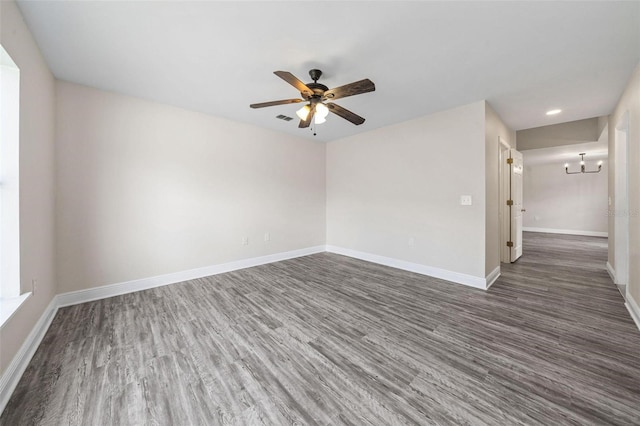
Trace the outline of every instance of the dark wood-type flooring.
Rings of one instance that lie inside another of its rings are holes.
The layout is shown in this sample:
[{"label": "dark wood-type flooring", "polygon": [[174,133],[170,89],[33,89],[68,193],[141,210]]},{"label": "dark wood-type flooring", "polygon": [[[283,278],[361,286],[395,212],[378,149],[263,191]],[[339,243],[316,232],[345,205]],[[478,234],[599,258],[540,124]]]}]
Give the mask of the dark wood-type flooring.
[{"label": "dark wood-type flooring", "polygon": [[393,425],[398,424],[546,424],[640,424],[640,333],[623,305],[623,299],[605,271],[606,238],[526,234],[523,257],[514,265],[503,265],[503,275],[488,292],[332,254],[323,253],[60,309],[0,420],[3,425],[214,424],[357,424]]}]

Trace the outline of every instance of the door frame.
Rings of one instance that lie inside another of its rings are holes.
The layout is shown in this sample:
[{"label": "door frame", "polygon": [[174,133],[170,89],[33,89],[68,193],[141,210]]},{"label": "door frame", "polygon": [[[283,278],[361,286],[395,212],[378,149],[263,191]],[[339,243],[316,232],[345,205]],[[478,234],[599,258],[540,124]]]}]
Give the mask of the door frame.
[{"label": "door frame", "polygon": [[511,148],[510,144],[503,138],[498,136],[498,147],[499,165],[498,169],[499,177],[499,203],[498,210],[499,214],[500,242],[500,261],[503,263],[510,263],[510,251],[507,246],[510,236],[510,213],[507,204],[509,197],[509,178],[510,168],[506,161],[509,156],[509,152]]},{"label": "door frame", "polygon": [[629,191],[628,160],[629,112],[626,111],[614,128],[614,159],[615,163],[614,174],[614,251],[614,266],[616,284],[626,285],[628,294],[629,260],[629,199],[628,195]]}]

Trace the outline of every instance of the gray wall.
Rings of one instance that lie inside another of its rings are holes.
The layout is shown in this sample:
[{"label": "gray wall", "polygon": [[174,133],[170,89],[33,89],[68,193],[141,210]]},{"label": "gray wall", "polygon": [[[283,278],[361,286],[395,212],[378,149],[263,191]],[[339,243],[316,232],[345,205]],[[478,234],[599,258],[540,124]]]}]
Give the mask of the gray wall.
[{"label": "gray wall", "polygon": [[520,151],[581,143],[597,141],[602,130],[598,117],[553,125],[517,131],[516,135],[517,139],[518,150]]}]

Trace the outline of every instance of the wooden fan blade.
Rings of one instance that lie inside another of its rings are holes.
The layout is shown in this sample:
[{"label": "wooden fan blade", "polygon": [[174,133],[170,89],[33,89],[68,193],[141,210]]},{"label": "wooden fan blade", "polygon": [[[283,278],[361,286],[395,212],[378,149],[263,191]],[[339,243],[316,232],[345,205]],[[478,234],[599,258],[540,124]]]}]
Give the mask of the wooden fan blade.
[{"label": "wooden fan blade", "polygon": [[313,104],[308,115],[306,120],[301,120],[299,124],[299,128],[306,128],[310,125],[313,118],[315,114],[315,104]]},{"label": "wooden fan blade", "polygon": [[323,98],[327,100],[332,100],[365,93],[375,91],[375,85],[372,81],[368,79],[364,79],[359,81],[342,86],[332,89],[330,89],[324,93]]},{"label": "wooden fan blade", "polygon": [[300,91],[303,96],[307,98],[313,95],[315,93],[310,89],[301,81],[292,74],[286,71],[275,71],[274,74],[278,76],[293,86],[299,91]]},{"label": "wooden fan blade", "polygon": [[356,125],[359,125],[365,122],[364,118],[336,104],[332,103],[325,104],[330,112],[331,112],[351,122]]},{"label": "wooden fan blade", "polygon": [[252,104],[249,106],[252,108],[260,108],[273,106],[287,104],[289,104],[303,102],[305,101],[301,99],[285,99],[287,100],[282,100],[267,102]]}]

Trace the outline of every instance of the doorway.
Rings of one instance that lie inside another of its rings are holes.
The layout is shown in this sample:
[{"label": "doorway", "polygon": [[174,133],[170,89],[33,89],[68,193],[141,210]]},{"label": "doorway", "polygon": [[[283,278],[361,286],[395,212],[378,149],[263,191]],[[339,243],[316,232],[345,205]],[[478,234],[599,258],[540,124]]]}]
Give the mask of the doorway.
[{"label": "doorway", "polygon": [[523,157],[521,153],[512,148],[507,141],[499,136],[499,200],[500,252],[500,261],[504,263],[513,263],[522,255],[522,214],[524,210],[522,205],[523,185]]}]

